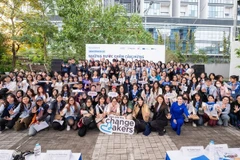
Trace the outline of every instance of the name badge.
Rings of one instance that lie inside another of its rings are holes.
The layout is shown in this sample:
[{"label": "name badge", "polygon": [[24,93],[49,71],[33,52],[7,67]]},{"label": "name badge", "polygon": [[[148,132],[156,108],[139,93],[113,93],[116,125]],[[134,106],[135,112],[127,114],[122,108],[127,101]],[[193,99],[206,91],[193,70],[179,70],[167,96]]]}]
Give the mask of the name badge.
[{"label": "name badge", "polygon": [[232,94],[235,94],[235,91],[232,91]]}]

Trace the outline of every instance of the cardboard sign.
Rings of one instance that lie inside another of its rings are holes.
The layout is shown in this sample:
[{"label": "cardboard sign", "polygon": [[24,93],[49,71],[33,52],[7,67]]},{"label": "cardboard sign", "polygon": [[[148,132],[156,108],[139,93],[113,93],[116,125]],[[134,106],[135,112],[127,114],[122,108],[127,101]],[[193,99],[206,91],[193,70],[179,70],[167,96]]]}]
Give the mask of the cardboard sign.
[{"label": "cardboard sign", "polygon": [[97,92],[89,91],[88,94],[88,96],[95,97],[93,96],[97,96]]},{"label": "cardboard sign", "polygon": [[134,134],[134,132],[135,122],[132,120],[128,120],[124,118],[126,117],[120,116],[114,116],[110,115],[105,119],[105,123],[100,125],[99,130],[100,128],[100,131],[106,134],[118,133],[129,134]]},{"label": "cardboard sign", "polygon": [[184,156],[189,157],[197,157],[203,155],[204,155],[204,147],[202,146],[188,146],[186,147],[181,147],[180,151],[182,152]]},{"label": "cardboard sign", "polygon": [[108,95],[110,97],[117,97],[118,95],[118,93],[114,92],[109,92]]}]

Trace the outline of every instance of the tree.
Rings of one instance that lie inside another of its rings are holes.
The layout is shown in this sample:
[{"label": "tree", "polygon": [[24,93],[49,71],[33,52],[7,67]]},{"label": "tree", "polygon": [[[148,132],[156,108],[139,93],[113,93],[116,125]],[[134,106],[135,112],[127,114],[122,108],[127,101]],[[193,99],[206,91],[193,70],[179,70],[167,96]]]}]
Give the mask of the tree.
[{"label": "tree", "polygon": [[181,41],[179,33],[174,33],[175,41],[175,52],[180,62],[185,62],[186,59],[185,58],[183,54],[182,53],[182,39]]},{"label": "tree", "polygon": [[7,51],[7,48],[6,39],[2,33],[0,33],[0,59],[4,53],[5,55]]},{"label": "tree", "polygon": [[27,4],[28,1],[26,0],[20,0],[22,1],[16,0],[1,0],[0,4],[1,8],[0,13],[1,17],[0,18],[1,19],[0,26],[0,31],[5,35],[7,40],[9,43],[10,44],[8,49],[11,51],[12,55],[12,64],[13,68],[14,68],[16,64],[17,54],[20,48],[21,43],[19,40],[22,30],[25,26],[24,22],[22,20],[23,17],[25,17],[26,13],[23,12],[21,8],[22,7]]},{"label": "tree", "polygon": [[63,33],[68,41],[69,40],[72,44],[71,46],[73,47],[77,54],[81,55],[82,58],[85,57],[85,45],[88,44],[150,44],[154,44],[154,40],[151,34],[145,30],[142,24],[142,18],[137,15],[128,16],[126,10],[122,5],[115,5],[107,8],[103,8],[102,1],[96,0],[77,0],[73,1],[67,0],[57,0],[57,4],[59,9],[59,14],[63,19],[64,24],[63,29]]},{"label": "tree", "polygon": [[26,26],[23,31],[23,35],[22,40],[23,41],[36,47],[36,48],[40,48],[44,56],[44,62],[46,62],[48,55],[47,47],[49,44],[50,39],[53,38],[55,33],[57,33],[57,28],[51,23],[49,19],[49,15],[53,15],[55,10],[55,6],[52,0],[42,0],[40,1],[34,1],[30,4],[36,12],[34,14],[27,15],[24,19]]}]

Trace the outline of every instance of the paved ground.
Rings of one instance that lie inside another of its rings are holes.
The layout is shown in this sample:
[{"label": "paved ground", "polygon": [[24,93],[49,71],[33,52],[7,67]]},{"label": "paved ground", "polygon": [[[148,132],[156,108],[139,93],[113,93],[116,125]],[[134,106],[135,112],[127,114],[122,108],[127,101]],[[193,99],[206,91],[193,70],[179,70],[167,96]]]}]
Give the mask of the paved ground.
[{"label": "paved ground", "polygon": [[107,135],[100,133],[97,129],[88,131],[86,137],[80,137],[77,135],[77,131],[64,131],[60,132],[54,131],[52,129],[40,132],[34,137],[27,137],[27,131],[17,132],[9,130],[0,134],[0,149],[16,149],[24,151],[25,150],[32,150],[36,143],[40,143],[42,147],[42,151],[44,152],[51,149],[70,149],[74,152],[81,152],[83,155],[83,160],[91,160],[89,159],[98,160],[135,160],[140,159],[163,160],[167,150],[173,150],[180,149],[181,146],[196,145],[203,145],[204,147],[208,144],[210,140],[214,140],[217,143],[227,143],[231,147],[240,147],[240,131],[230,127],[220,127],[218,126],[213,128],[209,127],[200,127],[194,128],[189,124],[185,124],[183,127],[181,136],[177,136],[175,132],[174,133],[168,125],[167,129],[167,135],[160,137],[154,132],[147,137],[141,134],[127,135],[121,134]]}]

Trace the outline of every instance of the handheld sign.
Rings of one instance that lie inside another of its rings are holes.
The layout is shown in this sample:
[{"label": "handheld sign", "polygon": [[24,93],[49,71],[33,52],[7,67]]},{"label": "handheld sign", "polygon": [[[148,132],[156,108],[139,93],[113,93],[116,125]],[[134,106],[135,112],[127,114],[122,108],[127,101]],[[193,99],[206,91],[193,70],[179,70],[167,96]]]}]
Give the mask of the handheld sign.
[{"label": "handheld sign", "polygon": [[99,69],[101,68],[99,66],[94,66],[90,68],[96,70]]},{"label": "handheld sign", "polygon": [[38,83],[48,83],[46,82],[51,83],[52,83],[52,81],[38,81]]},{"label": "handheld sign", "polygon": [[83,93],[85,91],[77,89],[76,90],[72,90],[73,93]]},{"label": "handheld sign", "polygon": [[120,85],[121,84],[116,83],[112,83],[112,86],[116,86],[116,87]]},{"label": "handheld sign", "polygon": [[128,120],[124,118],[126,117],[120,116],[116,116],[110,115],[105,119],[105,123],[100,125],[100,131],[106,134],[118,133],[129,134],[131,135],[135,133],[134,132],[135,122],[132,120]]},{"label": "handheld sign", "polygon": [[78,84],[80,82],[68,82],[70,83],[66,83],[69,84]]},{"label": "handheld sign", "polygon": [[118,93],[114,92],[110,92],[109,91],[108,96],[114,98],[112,97],[117,97],[118,95]]},{"label": "handheld sign", "polygon": [[91,91],[89,91],[88,94],[88,96],[95,97],[93,96],[97,96],[97,92]]},{"label": "handheld sign", "polygon": [[148,83],[149,82],[143,81],[138,81],[138,83],[143,85]]}]

